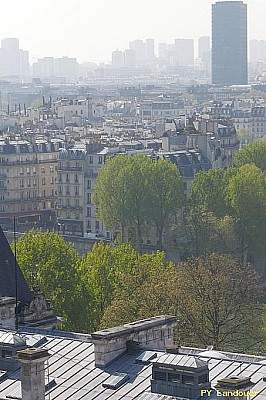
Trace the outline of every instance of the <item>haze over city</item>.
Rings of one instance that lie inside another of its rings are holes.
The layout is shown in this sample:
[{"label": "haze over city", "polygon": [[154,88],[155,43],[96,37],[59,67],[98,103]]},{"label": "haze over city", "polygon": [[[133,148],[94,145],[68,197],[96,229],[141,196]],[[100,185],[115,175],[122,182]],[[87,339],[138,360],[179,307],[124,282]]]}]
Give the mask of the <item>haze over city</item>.
[{"label": "haze over city", "polygon": [[[184,2],[172,0],[166,0],[163,5],[151,0],[128,2],[130,1],[114,0],[110,2],[102,0],[95,2],[81,0],[77,3],[60,0],[56,1],[48,0],[42,3],[32,0],[15,1],[2,3],[0,19],[1,28],[0,37],[18,37],[22,48],[29,50],[31,61],[47,56],[59,57],[63,56],[76,57],[79,62],[90,61],[110,61],[111,53],[116,48],[124,50],[130,40],[153,37],[157,43],[162,42],[172,43],[177,38],[197,38],[211,33],[211,8],[212,0],[188,0]],[[266,9],[265,0],[247,0],[248,8],[248,19],[249,39],[266,39],[266,33],[264,27],[264,17]]]}]

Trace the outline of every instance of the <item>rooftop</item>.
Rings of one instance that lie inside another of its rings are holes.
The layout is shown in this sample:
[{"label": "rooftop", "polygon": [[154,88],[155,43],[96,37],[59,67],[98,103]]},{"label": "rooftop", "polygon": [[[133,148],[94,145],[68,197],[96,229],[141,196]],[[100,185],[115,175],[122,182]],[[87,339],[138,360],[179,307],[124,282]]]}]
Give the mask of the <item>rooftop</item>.
[{"label": "rooftop", "polygon": [[[208,363],[212,387],[217,384],[218,380],[231,376],[240,377],[250,377],[255,386],[251,389],[257,393],[252,399],[256,400],[264,400],[266,396],[266,384],[265,380],[266,370],[266,364],[263,363],[265,359],[261,357],[240,354],[216,352],[212,354],[202,356],[203,349],[179,348],[179,354],[168,354],[162,351],[156,351],[152,357],[144,360],[135,360],[143,353],[142,349],[135,356],[127,353],[120,356],[104,369],[95,367],[94,356],[94,346],[88,339],[88,335],[82,335],[56,331],[44,335],[44,331],[38,331],[28,328],[19,332],[27,341],[41,349],[47,349],[51,355],[49,362],[45,364],[46,380],[46,399],[67,400],[82,400],[121,400],[173,400],[177,398],[150,393],[150,382],[152,370],[152,363],[172,358],[170,362],[180,366],[188,364],[193,366],[193,362],[202,365]],[[10,399],[19,398],[20,392],[20,371],[18,369],[3,376],[0,380],[0,399]],[[46,341],[39,339],[46,337]],[[188,357],[191,353],[194,357]]]}]

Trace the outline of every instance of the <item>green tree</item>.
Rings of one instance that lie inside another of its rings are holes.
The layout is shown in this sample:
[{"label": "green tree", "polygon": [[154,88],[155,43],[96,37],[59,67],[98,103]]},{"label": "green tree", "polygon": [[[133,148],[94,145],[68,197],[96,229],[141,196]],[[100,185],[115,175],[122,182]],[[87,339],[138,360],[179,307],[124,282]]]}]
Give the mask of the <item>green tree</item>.
[{"label": "green tree", "polygon": [[241,256],[242,262],[246,262],[248,256],[253,255],[257,253],[264,248],[266,235],[266,174],[259,168],[253,164],[246,164],[238,169],[237,174],[230,179],[227,190],[227,199],[233,210],[237,219],[237,230],[239,238],[241,251]]},{"label": "green tree", "polygon": [[80,284],[80,277],[77,270],[78,254],[71,244],[65,242],[61,236],[55,232],[44,232],[33,229],[26,234],[21,236],[16,243],[16,251],[18,263],[26,279],[30,286],[39,286],[42,291],[51,302],[55,309],[56,314],[63,317],[64,321],[64,328],[77,330],[81,329],[80,322],[84,316],[82,316],[83,294],[83,290]]},{"label": "green tree", "polygon": [[116,156],[109,160],[106,164],[100,171],[96,184],[95,190],[96,194],[95,197],[99,212],[99,217],[105,224],[109,228],[114,230],[121,229],[122,235],[122,241],[124,241],[126,232],[131,243],[135,245],[138,250],[141,251],[143,234],[146,224],[154,223],[158,230],[160,247],[162,244],[162,234],[170,219],[181,208],[183,193],[183,187],[179,172],[174,165],[165,160],[153,160],[148,156],[141,154],[125,155]]},{"label": "green tree", "polygon": [[263,170],[266,170],[266,143],[262,142],[254,142],[238,150],[235,155],[234,160],[234,164],[239,167],[245,164],[255,164],[255,165]]},{"label": "green tree", "polygon": [[163,252],[158,252],[149,256],[148,254],[139,255],[132,266],[130,271],[121,272],[113,294],[113,300],[104,312],[101,322],[101,327],[109,327],[118,325],[140,319],[163,314],[176,314],[177,310],[176,287],[176,268],[172,263],[168,263]]},{"label": "green tree", "polygon": [[233,217],[229,216],[218,218],[213,213],[208,211],[203,206],[189,206],[184,210],[182,224],[182,228],[180,225],[177,229],[179,247],[181,252],[181,258],[185,259],[192,256],[199,256],[215,252],[223,254],[232,254],[237,255],[239,250],[237,238],[235,232],[235,221]]},{"label": "green tree", "polygon": [[231,176],[232,176],[236,173],[236,169],[232,168],[226,170],[219,168],[208,170],[197,173],[193,182],[191,199],[193,204],[199,206],[203,206],[204,208],[218,217],[222,217],[226,215],[232,215],[232,210],[229,204],[226,196],[227,192],[227,187]]},{"label": "green tree", "polygon": [[226,255],[211,254],[204,258],[192,258],[178,266],[178,278],[179,306],[178,310],[179,324],[177,328],[177,339],[179,343],[204,347],[208,345],[213,345],[215,349],[244,351],[253,346],[257,347],[258,343],[263,344],[265,337],[262,332],[262,317],[264,308],[258,301],[261,294],[258,276],[255,270],[250,264],[240,265],[232,256]]},{"label": "green tree", "polygon": [[120,274],[129,273],[135,264],[139,254],[128,244],[112,245],[102,243],[96,243],[93,247],[81,261],[79,265],[79,269],[82,285],[85,289],[85,292],[90,293],[93,300],[90,305],[90,332],[98,329],[102,316],[106,309],[111,303],[114,297],[114,291],[118,289],[118,283],[120,279]]},{"label": "green tree", "polygon": [[162,159],[161,159],[151,163],[148,177],[149,181],[150,200],[149,205],[150,219],[156,226],[158,234],[158,238],[159,248],[162,249],[163,245],[162,236],[167,225],[173,223],[173,218],[180,210],[184,202],[184,189],[182,179],[179,171],[174,164]]}]

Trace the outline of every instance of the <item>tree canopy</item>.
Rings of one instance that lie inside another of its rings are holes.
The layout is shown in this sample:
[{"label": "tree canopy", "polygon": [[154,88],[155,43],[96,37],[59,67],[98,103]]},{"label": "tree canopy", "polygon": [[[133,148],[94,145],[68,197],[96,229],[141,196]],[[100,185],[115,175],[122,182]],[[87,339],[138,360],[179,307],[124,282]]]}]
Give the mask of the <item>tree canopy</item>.
[{"label": "tree canopy", "polygon": [[242,261],[246,261],[249,254],[256,253],[263,249],[266,243],[266,174],[259,168],[253,164],[245,164],[239,168],[236,174],[230,179],[227,190],[227,199],[233,210],[237,219],[237,224],[242,256]]},{"label": "tree canopy", "polygon": [[163,159],[159,160],[155,160],[143,154],[137,154],[133,155],[121,155],[115,156],[107,161],[106,165],[100,170],[96,183],[95,190],[95,197],[98,208],[99,217],[109,229],[116,230],[121,229],[123,242],[126,232],[130,242],[135,245],[138,250],[141,250],[141,245],[143,237],[144,227],[152,223],[157,227],[159,241],[159,245],[162,246],[162,235],[168,224],[171,217],[175,215],[182,206],[183,196],[184,191],[181,176],[176,166]]},{"label": "tree canopy", "polygon": [[181,263],[178,270],[179,312],[179,321],[177,337],[180,342],[200,346],[213,345],[215,349],[245,350],[259,342],[262,344],[265,338],[262,333],[262,323],[263,307],[258,301],[261,294],[258,275],[255,270],[250,264],[240,265],[232,256],[212,254],[202,258],[191,258],[187,262]]},{"label": "tree canopy", "polygon": [[232,168],[225,170],[221,168],[215,168],[207,171],[203,171],[196,174],[195,178],[192,185],[192,193],[191,197],[193,205],[203,206],[204,208],[218,217],[222,217],[226,215],[231,215],[232,211],[227,199],[227,188],[230,178],[236,173],[236,169]]},{"label": "tree canopy", "polygon": [[58,233],[33,230],[17,239],[17,259],[26,278],[32,285],[39,285],[41,289],[54,305],[56,313],[64,317],[65,321],[64,329],[88,333],[97,330],[101,327],[109,327],[161,314],[177,315],[179,321],[176,337],[177,343],[200,346],[213,345],[217,348],[229,350],[244,350],[263,340],[262,317],[264,310],[258,302],[261,293],[257,274],[250,264],[241,265],[230,255],[209,254],[201,257],[191,258],[177,266],[167,261],[164,252],[159,251],[153,254],[140,254],[129,244],[110,244],[98,243],[84,256],[79,256],[71,245],[67,244]]},{"label": "tree canopy", "polygon": [[245,164],[254,164],[258,167],[265,171],[266,169],[266,143],[264,142],[255,142],[250,144],[249,144],[242,148],[237,151],[234,157],[234,164],[237,166],[241,166]]},{"label": "tree canopy", "polygon": [[16,244],[16,251],[18,263],[26,279],[31,287],[38,286],[51,301],[58,316],[63,316],[65,323],[65,328],[70,329],[74,329],[79,317],[77,314],[81,300],[79,296],[79,277],[76,266],[79,258],[76,251],[72,245],[64,241],[62,237],[56,232],[44,232],[33,229],[24,235],[20,236]]}]

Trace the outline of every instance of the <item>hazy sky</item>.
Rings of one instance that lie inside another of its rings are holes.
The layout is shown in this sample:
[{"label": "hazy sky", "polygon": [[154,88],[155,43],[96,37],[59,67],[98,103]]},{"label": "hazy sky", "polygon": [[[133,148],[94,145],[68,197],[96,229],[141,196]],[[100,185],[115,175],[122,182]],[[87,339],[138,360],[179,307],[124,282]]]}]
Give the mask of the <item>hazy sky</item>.
[{"label": "hazy sky", "polygon": [[[211,0],[76,0],[2,0],[0,12],[0,38],[9,37],[18,37],[20,41],[20,47],[25,50],[30,50],[30,60],[47,56],[61,57],[65,55],[75,57],[81,62],[86,61],[98,61],[111,59],[111,51],[117,48],[124,50],[130,40],[153,37],[157,43],[162,42],[173,43],[175,38],[197,38],[204,35],[210,35],[211,19],[211,4],[215,2]],[[249,38],[266,39],[265,19],[266,11],[266,0],[247,0],[249,20]]]}]

